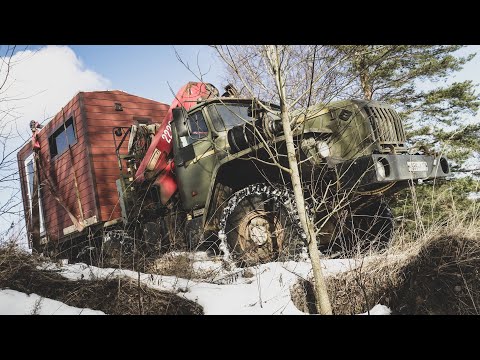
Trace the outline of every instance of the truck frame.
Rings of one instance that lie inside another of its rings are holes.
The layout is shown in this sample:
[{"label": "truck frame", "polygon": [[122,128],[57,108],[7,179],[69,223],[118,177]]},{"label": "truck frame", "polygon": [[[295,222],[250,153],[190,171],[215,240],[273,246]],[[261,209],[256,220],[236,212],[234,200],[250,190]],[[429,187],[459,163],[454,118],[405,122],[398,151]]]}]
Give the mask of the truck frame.
[{"label": "truck frame", "polygon": [[[145,142],[138,130],[142,125],[134,126],[135,137],[130,137],[131,146],[125,157],[128,171],[117,181],[124,223],[131,224],[141,219],[140,223],[150,225],[152,240],[168,236],[167,214],[184,215],[187,243],[191,249],[202,247],[230,255],[241,264],[251,264],[279,259],[292,259],[301,254],[306,237],[299,225],[297,209],[294,204],[289,176],[283,170],[288,164],[278,106],[253,99],[240,98],[227,91],[222,97],[212,84],[189,83],[177,93],[176,102],[171,107],[171,120],[167,117],[158,130],[146,154],[134,146],[136,141]],[[399,115],[387,104],[361,100],[344,100],[292,112],[294,141],[298,147],[298,158],[310,216],[318,227],[317,234],[323,252],[337,251],[348,252],[356,247],[369,248],[374,244],[386,245],[392,236],[393,220],[386,198],[418,180],[427,181],[446,177],[450,170],[446,157],[426,151],[412,153],[408,150],[405,132]],[[162,141],[172,145],[165,153],[158,151]]]}]

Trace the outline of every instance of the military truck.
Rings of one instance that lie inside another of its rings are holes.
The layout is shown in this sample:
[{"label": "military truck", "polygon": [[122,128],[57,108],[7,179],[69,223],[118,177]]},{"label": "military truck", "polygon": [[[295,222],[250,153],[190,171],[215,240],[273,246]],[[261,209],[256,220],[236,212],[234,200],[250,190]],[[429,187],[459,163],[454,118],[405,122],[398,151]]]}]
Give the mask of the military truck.
[{"label": "military truck", "polygon": [[[116,182],[122,213],[123,229],[136,229],[147,244],[159,246],[185,241],[190,249],[203,248],[231,256],[237,263],[247,265],[274,260],[293,259],[304,251],[306,237],[300,225],[289,176],[285,142],[279,106],[256,99],[241,98],[230,85],[222,96],[212,84],[189,83],[179,91],[166,117],[162,121],[150,123],[138,121],[130,127],[115,127],[114,137],[121,175]],[[392,237],[393,219],[387,199],[401,189],[417,182],[445,178],[450,172],[447,158],[426,150],[409,150],[402,121],[394,109],[385,103],[352,99],[317,105],[293,111],[290,115],[308,214],[315,224],[321,251],[347,251],[387,244]],[[121,145],[128,140],[128,153],[121,153]],[[115,238],[107,238],[113,245]]]}]

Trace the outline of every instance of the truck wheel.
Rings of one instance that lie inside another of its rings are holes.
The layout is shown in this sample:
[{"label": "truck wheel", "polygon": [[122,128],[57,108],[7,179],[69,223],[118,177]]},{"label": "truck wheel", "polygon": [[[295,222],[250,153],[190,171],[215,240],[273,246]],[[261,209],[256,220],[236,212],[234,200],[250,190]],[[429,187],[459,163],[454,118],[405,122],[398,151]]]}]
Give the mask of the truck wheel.
[{"label": "truck wheel", "polygon": [[388,205],[383,202],[375,202],[355,210],[346,213],[338,222],[337,232],[334,243],[330,248],[334,250],[339,250],[347,255],[371,251],[380,250],[386,248],[392,239],[394,226],[393,215]]},{"label": "truck wheel", "polygon": [[243,189],[233,194],[224,210],[220,225],[224,225],[224,231],[229,250],[239,266],[249,266],[272,261],[284,261],[296,258],[302,251],[305,235],[299,226],[298,214],[291,195],[286,188],[276,188],[263,184],[255,184]]}]

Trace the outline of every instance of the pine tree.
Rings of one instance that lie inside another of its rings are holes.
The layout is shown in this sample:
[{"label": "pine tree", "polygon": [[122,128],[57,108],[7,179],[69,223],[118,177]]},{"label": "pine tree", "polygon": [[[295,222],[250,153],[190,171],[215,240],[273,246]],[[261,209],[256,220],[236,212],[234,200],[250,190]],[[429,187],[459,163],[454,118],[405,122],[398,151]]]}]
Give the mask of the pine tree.
[{"label": "pine tree", "polygon": [[[463,166],[465,160],[480,153],[480,123],[474,121],[474,117],[480,105],[479,96],[472,81],[448,82],[449,78],[474,58],[475,54],[462,57],[454,54],[464,46],[452,45],[367,45],[365,46],[334,46],[337,51],[351,54],[347,59],[346,76],[354,75],[355,79],[348,90],[348,95],[373,100],[383,101],[392,104],[402,117],[408,133],[407,136],[412,144],[416,142],[443,152],[449,159],[453,171],[466,170]],[[450,214],[454,211],[467,211],[472,203],[467,197],[469,193],[479,191],[479,183],[475,177],[464,179],[452,179],[446,183],[419,185],[413,193],[408,189],[395,195],[394,214],[415,221],[404,224],[418,224],[419,216],[423,223],[427,224]]]},{"label": "pine tree", "polygon": [[463,65],[472,60],[475,55],[457,56],[456,52],[465,46],[457,45],[369,45],[357,46],[334,46],[335,49],[348,54],[345,76],[349,77],[353,74],[356,78],[349,88],[348,95],[391,103],[400,112],[412,140],[425,142],[440,149],[453,161],[456,168],[460,168],[464,161],[473,154],[480,151],[480,124],[472,121],[473,117],[480,105],[480,99],[471,80],[450,83],[446,81],[455,73],[462,69]]}]

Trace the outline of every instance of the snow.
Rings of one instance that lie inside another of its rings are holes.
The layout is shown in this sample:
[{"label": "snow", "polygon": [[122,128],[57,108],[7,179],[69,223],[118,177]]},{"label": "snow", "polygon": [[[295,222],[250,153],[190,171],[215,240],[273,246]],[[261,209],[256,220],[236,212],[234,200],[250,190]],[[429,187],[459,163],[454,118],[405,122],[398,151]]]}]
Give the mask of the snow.
[{"label": "snow", "polygon": [[391,310],[386,306],[378,304],[377,304],[368,312],[360,314],[361,315],[389,315],[391,314]]},{"label": "snow", "polygon": [[478,200],[480,199],[480,192],[470,192],[467,197],[468,199],[473,201]]},{"label": "snow", "polygon": [[168,253],[168,255],[171,259],[177,256],[183,256],[193,260],[193,268],[195,271],[212,273],[213,274],[219,273],[223,273],[223,266],[222,262],[209,255],[208,253],[203,251],[193,252],[184,252],[176,251]]},{"label": "snow", "polygon": [[[201,255],[194,258],[194,268],[205,270],[217,269],[213,278],[208,281],[200,279],[190,280],[169,276],[140,273],[140,281],[150,287],[155,289],[177,293],[177,295],[196,302],[203,307],[205,315],[247,315],[272,314],[299,315],[304,313],[297,309],[291,299],[290,288],[300,279],[305,279],[309,277],[311,272],[311,264],[307,262],[296,262],[270,263],[244,269],[237,268],[231,271],[221,270],[218,262]],[[121,269],[104,268],[104,269],[77,263],[62,266],[60,274],[73,280],[84,278],[89,279],[120,277],[129,277],[136,280],[138,276],[137,272]],[[348,259],[327,259],[322,261],[323,274],[328,276],[355,268],[358,264],[354,260]]]},{"label": "snow", "polygon": [[24,293],[9,289],[0,290],[0,315],[29,315],[33,314],[42,315],[104,315],[104,312],[89,309],[85,309],[69,306],[59,301],[41,297],[36,294],[32,294],[28,295]]},{"label": "snow", "polygon": [[[144,273],[140,273],[140,281],[151,288],[174,293],[189,300],[196,302],[202,306],[206,315],[258,315],[263,314],[304,315],[293,303],[290,290],[298,280],[311,278],[311,265],[309,261],[269,263],[247,268],[235,268],[227,271],[220,258],[211,257],[207,254],[202,252],[193,253],[175,252],[168,256],[186,256],[193,260],[193,268],[206,277],[201,279],[186,279],[170,276]],[[123,277],[131,278],[137,281],[139,273],[130,270],[109,268],[99,268],[81,263],[71,264],[58,264],[46,263],[38,268],[46,270],[55,270],[65,277],[72,280],[85,279],[101,279]],[[371,257],[359,261],[352,259],[322,259],[321,262],[324,276],[330,276],[353,269],[375,259]],[[370,315],[383,315],[391,313],[390,309],[382,305],[376,305],[370,311]],[[34,299],[26,311],[27,314],[35,303]]]}]

